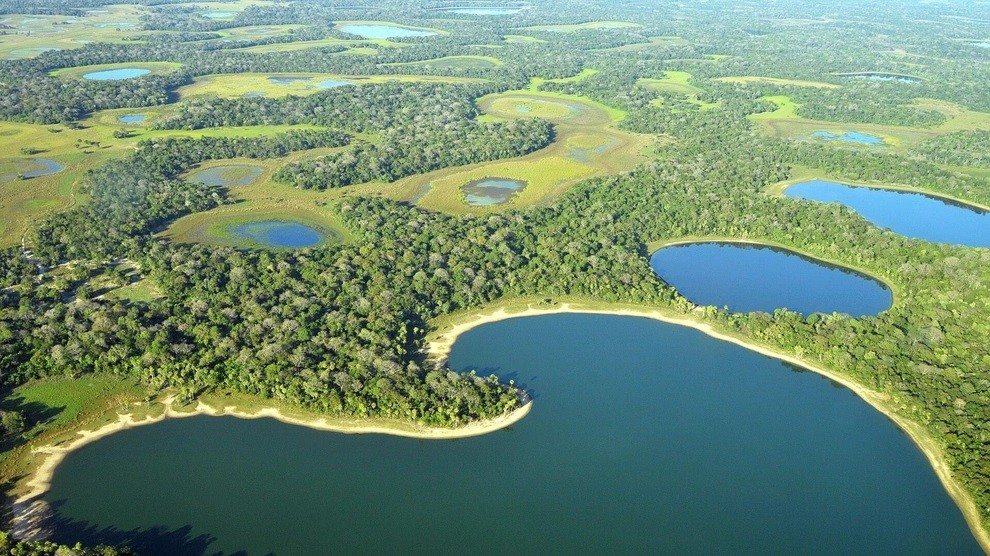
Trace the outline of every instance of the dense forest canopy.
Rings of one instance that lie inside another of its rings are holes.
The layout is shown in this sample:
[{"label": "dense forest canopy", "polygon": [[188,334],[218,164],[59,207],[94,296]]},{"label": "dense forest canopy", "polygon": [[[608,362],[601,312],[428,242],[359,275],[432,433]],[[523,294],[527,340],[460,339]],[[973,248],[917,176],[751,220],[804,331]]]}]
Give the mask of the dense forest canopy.
[{"label": "dense forest canopy", "polygon": [[[447,427],[502,415],[525,402],[525,393],[497,378],[460,374],[423,357],[426,335],[437,317],[511,298],[576,298],[656,307],[695,319],[835,371],[887,396],[890,410],[921,425],[943,450],[949,467],[975,501],[982,521],[990,515],[990,251],[908,239],[877,227],[840,205],[791,200],[771,193],[774,185],[805,175],[907,187],[990,206],[990,31],[987,2],[671,2],[551,0],[496,2],[520,11],[497,17],[449,14],[455,3],[389,0],[362,7],[350,2],[298,0],[239,5],[231,19],[203,19],[196,3],[156,1],[132,2],[142,13],[138,26],[107,39],[0,63],[0,124],[45,130],[51,137],[99,126],[125,108],[154,114],[141,141],[110,153],[67,182],[79,202],[42,215],[0,252],[0,380],[9,388],[52,377],[103,375],[138,379],[153,391],[179,391],[186,398],[226,390],[282,401],[332,415],[394,418]],[[875,318],[778,312],[741,314],[694,306],[650,271],[648,246],[687,237],[725,237],[777,243],[869,272],[894,286],[895,306]],[[433,212],[410,202],[395,182],[408,177],[537,155],[555,147],[560,137],[556,114],[501,120],[483,114],[477,99],[519,89],[538,98],[599,103],[616,116],[618,129],[651,137],[648,160],[631,171],[586,180],[530,206],[483,212]],[[189,170],[228,158],[264,162],[273,168],[263,187],[300,189],[347,231],[348,239],[305,250],[248,249],[177,241],[165,231],[180,218],[243,204],[237,192],[188,180]],[[244,74],[340,75],[354,83],[299,95],[191,95],[189,87]],[[0,13],[36,15],[85,27],[94,9],[118,6],[109,0],[0,0]],[[367,19],[435,30],[435,35],[375,42],[341,31],[336,23]],[[93,81],[72,72],[83,66],[169,63],[168,68],[137,79]],[[813,140],[811,130],[862,128],[892,138],[879,148]],[[129,284],[121,265],[130,265],[160,294],[143,300],[101,294]],[[11,445],[23,445],[46,425],[20,414],[2,419]],[[277,27],[276,33],[253,35],[236,32],[251,25]],[[223,135],[238,128],[266,129],[251,136]],[[7,25],[5,42],[25,31]]]}]

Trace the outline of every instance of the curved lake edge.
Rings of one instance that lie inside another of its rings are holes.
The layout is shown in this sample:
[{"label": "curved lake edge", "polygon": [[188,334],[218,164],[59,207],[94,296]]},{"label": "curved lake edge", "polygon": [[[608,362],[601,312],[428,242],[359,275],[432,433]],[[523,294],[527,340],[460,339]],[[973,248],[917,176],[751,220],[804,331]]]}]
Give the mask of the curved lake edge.
[{"label": "curved lake edge", "polygon": [[533,401],[527,398],[520,407],[499,417],[474,422],[455,428],[429,427],[414,422],[348,417],[319,416],[315,413],[302,417],[286,414],[279,407],[265,406],[253,411],[239,410],[235,403],[210,405],[199,399],[192,410],[178,410],[173,407],[174,395],[156,401],[165,407],[161,414],[138,419],[131,413],[116,413],[118,419],[92,430],[81,427],[64,431],[62,435],[75,434],[75,439],[30,448],[29,456],[33,459],[37,454],[43,458],[21,484],[28,491],[17,496],[16,490],[9,492],[7,508],[9,515],[6,525],[16,538],[37,540],[44,537],[44,521],[51,511],[41,497],[49,490],[58,465],[72,452],[113,434],[134,428],[156,424],[168,419],[192,417],[201,415],[217,417],[230,416],[245,419],[271,418],[287,424],[305,427],[321,431],[348,434],[382,434],[422,440],[452,440],[483,435],[509,427],[523,419],[532,409]]},{"label": "curved lake edge", "polygon": [[[860,267],[842,262],[832,261],[799,248],[775,242],[762,240],[731,238],[715,236],[690,236],[672,240],[649,243],[645,248],[651,254],[667,247],[707,243],[718,243],[770,248],[779,250],[808,259],[814,263],[830,268],[834,268],[862,276],[864,278],[875,281],[891,292],[891,306],[881,312],[888,311],[897,304],[899,296],[898,286],[889,280]],[[700,308],[705,305],[696,305]]]},{"label": "curved lake edge", "polygon": [[[447,322],[429,335],[427,345],[427,358],[446,365],[452,347],[461,335],[477,327],[510,319],[557,314],[590,314],[649,319],[694,329],[714,338],[818,374],[845,387],[876,410],[888,418],[907,435],[928,461],[943,487],[959,508],[977,543],[990,555],[990,530],[981,522],[976,504],[968,491],[954,477],[941,448],[922,425],[900,415],[890,406],[886,395],[872,390],[840,373],[744,337],[731,334],[697,318],[659,307],[583,300],[556,296],[551,304],[528,298],[504,299],[490,306],[464,311],[440,317]],[[509,307],[521,309],[510,311]]]},{"label": "curved lake edge", "polygon": [[871,183],[841,178],[814,176],[804,176],[799,178],[794,178],[768,186],[765,191],[771,194],[793,200],[798,200],[786,197],[785,192],[789,187],[810,181],[829,181],[852,187],[884,190],[905,193],[913,193],[926,196],[952,204],[978,211],[990,212],[990,204],[983,204],[977,201],[955,197],[950,194],[912,186],[882,183]]}]

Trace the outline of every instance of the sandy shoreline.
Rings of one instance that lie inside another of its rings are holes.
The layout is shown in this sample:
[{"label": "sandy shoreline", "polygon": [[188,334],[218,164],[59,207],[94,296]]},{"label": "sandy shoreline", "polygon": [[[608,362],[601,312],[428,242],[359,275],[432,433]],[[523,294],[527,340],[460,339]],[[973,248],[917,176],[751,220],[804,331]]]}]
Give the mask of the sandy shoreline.
[{"label": "sandy shoreline", "polygon": [[200,401],[193,411],[177,411],[172,406],[173,399],[169,397],[162,401],[165,407],[161,415],[136,420],[131,413],[118,413],[118,419],[97,429],[78,431],[78,436],[70,441],[32,449],[32,455],[44,457],[43,461],[34,471],[26,484],[28,491],[15,499],[11,506],[11,518],[9,526],[16,538],[36,539],[45,537],[45,519],[48,509],[40,498],[50,487],[56,468],[68,454],[84,446],[121,431],[162,422],[166,419],[191,417],[200,415],[215,416],[232,416],[245,419],[272,418],[285,423],[324,431],[349,434],[382,434],[421,439],[457,439],[487,434],[510,426],[524,418],[532,408],[532,402],[528,402],[512,412],[497,418],[471,423],[460,428],[418,427],[411,425],[408,430],[358,419],[332,418],[307,419],[285,415],[277,408],[264,408],[254,413],[238,410],[235,406],[214,407]]},{"label": "sandy shoreline", "polygon": [[891,419],[907,434],[926,457],[946,491],[959,507],[975,538],[986,553],[990,554],[990,536],[981,521],[975,504],[969,494],[955,479],[938,446],[921,426],[898,415],[886,406],[886,396],[868,389],[841,375],[788,354],[779,352],[717,331],[709,325],[686,317],[673,317],[658,310],[620,309],[598,309],[582,308],[569,303],[562,303],[558,306],[545,308],[535,308],[531,305],[525,311],[509,312],[502,308],[495,311],[475,313],[474,319],[457,322],[428,344],[429,355],[445,363],[452,347],[460,335],[479,326],[508,319],[561,313],[582,314],[598,314],[646,318],[692,328],[719,340],[726,341],[763,355],[812,371],[846,387],[877,410]]}]

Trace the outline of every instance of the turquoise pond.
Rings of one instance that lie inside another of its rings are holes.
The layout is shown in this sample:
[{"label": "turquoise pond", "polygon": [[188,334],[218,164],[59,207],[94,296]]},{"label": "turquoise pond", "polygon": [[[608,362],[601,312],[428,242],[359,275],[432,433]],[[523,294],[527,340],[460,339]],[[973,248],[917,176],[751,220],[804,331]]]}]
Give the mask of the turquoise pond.
[{"label": "turquoise pond", "polygon": [[46,499],[55,510],[56,541],[127,544],[141,554],[277,554],[282,556],[325,554],[800,554],[919,554],[964,556],[982,554],[964,520],[919,449],[892,422],[848,390],[827,379],[685,327],[634,317],[565,314],[512,319],[482,326],[461,335],[451,352],[451,368],[495,374],[524,386],[535,400],[531,413],[510,429],[454,441],[427,441],[372,434],[353,435],[322,432],[266,419],[191,417],[125,430],[70,453],[56,470]]},{"label": "turquoise pond", "polygon": [[84,74],[82,77],[88,80],[118,80],[131,79],[150,74],[151,70],[140,68],[120,68],[120,69],[97,71]]},{"label": "turquoise pond", "polygon": [[326,236],[313,228],[297,222],[281,221],[267,221],[253,222],[231,226],[228,230],[233,237],[251,244],[269,248],[304,248],[317,246],[326,240]]},{"label": "turquoise pond", "polygon": [[823,263],[786,250],[762,245],[742,243],[700,242],[664,247],[653,254],[650,265],[659,277],[697,305],[727,306],[733,312],[761,311],[771,313],[780,307],[806,315],[813,313],[846,313],[854,316],[875,315],[889,308],[893,301],[891,291],[877,280],[852,271]]},{"label": "turquoise pond", "polygon": [[338,28],[340,31],[362,37],[368,39],[383,39],[431,36],[437,34],[433,32],[410,29],[388,25],[344,25]]},{"label": "turquoise pond", "polygon": [[326,89],[348,86],[352,86],[355,84],[352,81],[328,79],[330,80],[323,80],[317,83],[317,86],[321,88]]},{"label": "turquoise pond", "polygon": [[119,116],[118,120],[120,123],[131,124],[144,122],[146,119],[146,115],[140,114],[131,114],[127,115]]},{"label": "turquoise pond", "polygon": [[189,176],[189,181],[215,187],[233,187],[250,185],[262,174],[263,168],[250,165],[232,165],[217,166],[196,171]]},{"label": "turquoise pond", "polygon": [[919,193],[857,186],[824,180],[813,180],[790,185],[785,191],[785,195],[792,198],[826,202],[840,203],[854,210],[874,224],[905,236],[934,242],[947,243],[977,247],[990,247],[990,213],[979,208]]},{"label": "turquoise pond", "polygon": [[847,131],[841,134],[837,134],[827,131],[822,130],[813,132],[810,136],[827,141],[835,141],[844,142],[867,145],[884,145],[885,142],[883,138],[876,136],[853,131]]},{"label": "turquoise pond", "polygon": [[222,19],[231,18],[238,14],[237,12],[217,11],[211,12],[205,12],[200,15],[205,18],[214,19]]},{"label": "turquoise pond", "polygon": [[466,202],[473,206],[489,206],[503,204],[510,200],[516,193],[524,189],[527,185],[525,181],[503,178],[493,178],[489,177],[469,182],[463,186]]}]

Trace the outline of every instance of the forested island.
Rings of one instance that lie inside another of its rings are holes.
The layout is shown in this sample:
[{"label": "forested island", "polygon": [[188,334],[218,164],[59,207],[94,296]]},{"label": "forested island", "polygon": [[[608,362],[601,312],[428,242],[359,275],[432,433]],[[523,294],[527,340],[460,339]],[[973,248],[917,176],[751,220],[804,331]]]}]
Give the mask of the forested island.
[{"label": "forested island", "polygon": [[[278,407],[312,417],[427,429],[456,429],[504,418],[535,400],[507,374],[455,372],[428,344],[452,318],[520,303],[549,309],[568,302],[597,310],[635,309],[698,326],[850,381],[924,446],[985,551],[990,491],[990,249],[912,239],[882,228],[844,205],[792,199],[781,194],[792,183],[814,179],[928,194],[982,214],[990,208],[990,33],[984,5],[961,2],[912,5],[898,1],[771,4],[742,0],[714,4],[565,0],[484,3],[387,0],[370,7],[332,0],[116,3],[106,0],[0,1],[0,271],[0,422],[9,529],[19,536],[17,503],[37,463],[31,452],[165,400],[191,409],[203,400]],[[802,314],[784,308],[743,313],[693,303],[655,274],[648,261],[658,246],[693,240],[736,240],[778,246],[869,275],[892,289],[894,305],[876,315]],[[319,232],[321,242],[305,249],[244,239],[239,227],[254,223],[291,223]],[[492,204],[468,204],[464,186],[485,178],[513,180],[521,189]],[[234,172],[231,168],[257,168],[249,185],[206,184],[192,178],[200,171]],[[55,555],[57,543],[2,535],[0,551]],[[80,553],[129,553],[126,538],[119,547],[79,548]],[[369,25],[384,36],[354,34]]]}]

